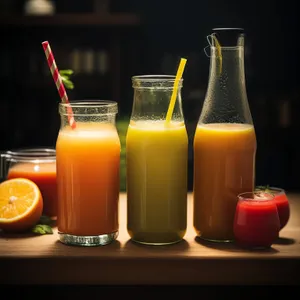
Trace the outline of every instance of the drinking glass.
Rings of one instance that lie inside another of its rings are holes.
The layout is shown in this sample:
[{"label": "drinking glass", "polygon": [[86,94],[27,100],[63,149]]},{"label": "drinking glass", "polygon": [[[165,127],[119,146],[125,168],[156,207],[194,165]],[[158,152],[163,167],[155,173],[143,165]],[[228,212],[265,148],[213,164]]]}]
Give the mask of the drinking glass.
[{"label": "drinking glass", "polygon": [[280,230],[284,228],[288,222],[290,217],[290,210],[289,201],[286,192],[283,188],[275,187],[267,187],[257,186],[256,189],[258,191],[264,190],[270,193],[274,194],[274,202],[276,203],[278,211],[280,222]]},{"label": "drinking glass", "polygon": [[274,201],[274,194],[263,192],[246,192],[238,195],[238,200],[236,208],[234,222],[233,226],[236,243],[243,247],[252,248],[269,248],[278,237],[280,228],[280,222],[277,207]]},{"label": "drinking glass", "polygon": [[[61,121],[61,125],[56,143],[57,165],[58,205],[58,218],[57,218],[59,238],[62,243],[83,246],[96,246],[109,244],[117,238],[119,226],[118,219],[119,184],[120,142],[115,123],[115,119],[117,112],[117,103],[113,101],[74,101],[70,103],[59,103],[59,110]],[[69,125],[70,107],[77,127],[73,128]]]},{"label": "drinking glass", "polygon": [[55,149],[49,148],[25,148],[23,149],[19,149],[11,150],[1,153],[1,179],[9,179],[21,177],[29,179],[36,183],[40,190],[43,198],[43,214],[52,218],[57,218],[57,195],[56,172],[56,153]]}]

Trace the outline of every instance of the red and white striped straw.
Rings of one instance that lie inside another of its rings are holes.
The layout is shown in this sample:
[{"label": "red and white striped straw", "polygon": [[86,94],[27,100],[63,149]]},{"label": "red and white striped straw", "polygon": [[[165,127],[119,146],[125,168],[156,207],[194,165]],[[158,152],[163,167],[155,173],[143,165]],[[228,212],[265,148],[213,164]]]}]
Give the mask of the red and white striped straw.
[{"label": "red and white striped straw", "polygon": [[[54,56],[49,43],[48,41],[43,41],[42,44],[47,60],[51,73],[57,88],[60,97],[62,102],[64,103],[68,103],[69,105],[69,100],[58,69],[57,65],[55,61]],[[69,121],[70,126],[74,129],[76,128],[76,124],[71,106],[67,106],[68,121]]]}]

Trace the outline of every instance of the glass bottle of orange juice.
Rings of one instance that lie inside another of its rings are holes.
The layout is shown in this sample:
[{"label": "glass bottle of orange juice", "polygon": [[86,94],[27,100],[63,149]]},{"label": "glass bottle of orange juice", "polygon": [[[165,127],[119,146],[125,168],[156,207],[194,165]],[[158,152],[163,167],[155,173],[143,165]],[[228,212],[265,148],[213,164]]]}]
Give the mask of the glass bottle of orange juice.
[{"label": "glass bottle of orange juice", "polygon": [[134,92],[134,98],[131,117],[126,139],[127,201],[127,229],[132,240],[141,244],[162,245],[175,243],[182,240],[186,232],[187,218],[187,172],[188,150],[188,139],[181,104],[181,96],[182,78],[179,83],[176,102],[170,123],[166,124],[166,117],[175,80],[175,76],[157,76],[145,75],[132,77]]},{"label": "glass bottle of orange juice", "polygon": [[[61,125],[56,144],[57,183],[58,191],[58,214],[57,219],[59,239],[62,243],[83,246],[96,246],[109,244],[117,238],[119,228],[118,211],[119,189],[120,142],[115,123],[117,111],[117,103],[112,101],[73,101],[69,103],[59,103],[59,109],[61,120]],[[69,125],[70,107],[74,116],[76,127],[74,128]]]},{"label": "glass bottle of orange juice", "polygon": [[233,227],[234,215],[237,202],[237,195],[240,193],[253,191],[255,178],[256,136],[246,93],[244,63],[244,33],[242,28],[216,28],[210,36],[210,69],[208,87],[202,110],[195,133],[194,140],[194,227],[198,236],[203,239],[218,242],[229,242],[234,240]]}]

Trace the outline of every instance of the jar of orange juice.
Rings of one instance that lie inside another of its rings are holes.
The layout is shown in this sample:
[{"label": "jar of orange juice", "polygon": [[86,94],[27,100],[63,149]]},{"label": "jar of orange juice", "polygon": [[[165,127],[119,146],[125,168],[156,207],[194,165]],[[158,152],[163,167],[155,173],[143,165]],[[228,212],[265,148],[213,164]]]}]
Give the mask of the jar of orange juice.
[{"label": "jar of orange juice", "polygon": [[9,150],[1,154],[1,179],[26,178],[35,182],[40,189],[43,199],[43,214],[49,217],[56,218],[57,216],[57,198],[56,175],[56,153],[55,149],[49,148],[27,148],[25,149]]}]

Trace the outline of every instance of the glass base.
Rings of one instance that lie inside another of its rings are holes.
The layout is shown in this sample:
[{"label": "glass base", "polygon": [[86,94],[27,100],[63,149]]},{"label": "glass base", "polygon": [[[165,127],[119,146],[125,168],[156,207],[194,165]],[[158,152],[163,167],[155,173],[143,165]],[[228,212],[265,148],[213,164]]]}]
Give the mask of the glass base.
[{"label": "glass base", "polygon": [[163,246],[170,245],[178,243],[182,241],[182,239],[176,241],[168,242],[147,242],[135,240],[136,239],[130,239],[135,243],[144,245],[153,246]]},{"label": "glass base", "polygon": [[88,247],[95,246],[103,246],[109,244],[115,240],[118,236],[118,231],[112,233],[94,236],[80,236],[72,235],[60,232],[59,233],[58,231],[60,243],[61,242],[67,245],[84,246]]},{"label": "glass base", "polygon": [[230,243],[234,242],[234,239],[216,239],[208,238],[201,236],[196,236],[200,239],[204,241],[218,243]]}]

